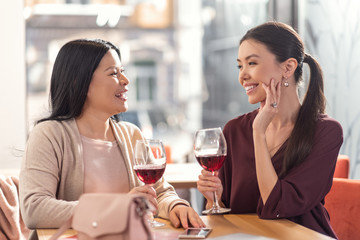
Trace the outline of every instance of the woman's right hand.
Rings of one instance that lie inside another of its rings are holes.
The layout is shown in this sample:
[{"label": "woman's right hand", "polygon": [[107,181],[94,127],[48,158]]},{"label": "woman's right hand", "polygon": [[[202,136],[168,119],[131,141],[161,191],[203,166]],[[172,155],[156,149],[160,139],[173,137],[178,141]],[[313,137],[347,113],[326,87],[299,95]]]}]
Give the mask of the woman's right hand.
[{"label": "woman's right hand", "polygon": [[156,199],[157,197],[155,189],[152,186],[148,185],[144,185],[142,186],[135,187],[128,193],[133,194],[138,194],[146,197],[147,199],[153,207],[151,210],[152,211],[154,215],[156,215],[158,207],[157,201]]},{"label": "woman's right hand", "polygon": [[214,199],[214,192],[216,192],[217,197],[219,200],[219,204],[222,205],[220,200],[223,191],[223,187],[221,181],[218,176],[218,172],[215,172],[214,177],[212,173],[212,172],[203,169],[201,172],[201,175],[199,175],[199,179],[197,183],[197,187],[199,191],[200,192],[201,192],[206,199],[207,200],[207,204],[206,209],[208,209],[212,207]]}]

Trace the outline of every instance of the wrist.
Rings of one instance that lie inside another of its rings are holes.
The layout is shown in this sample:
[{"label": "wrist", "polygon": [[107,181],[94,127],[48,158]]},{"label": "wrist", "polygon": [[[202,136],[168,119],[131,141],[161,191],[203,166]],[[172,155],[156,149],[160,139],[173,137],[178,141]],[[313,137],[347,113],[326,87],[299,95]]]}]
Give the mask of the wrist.
[{"label": "wrist", "polygon": [[262,141],[266,141],[266,137],[265,132],[262,132],[258,130],[253,129],[253,138],[254,142]]},{"label": "wrist", "polygon": [[183,203],[177,203],[173,206],[172,207],[170,210],[170,212],[175,209],[175,208],[180,206],[185,207],[189,207],[189,206]]}]

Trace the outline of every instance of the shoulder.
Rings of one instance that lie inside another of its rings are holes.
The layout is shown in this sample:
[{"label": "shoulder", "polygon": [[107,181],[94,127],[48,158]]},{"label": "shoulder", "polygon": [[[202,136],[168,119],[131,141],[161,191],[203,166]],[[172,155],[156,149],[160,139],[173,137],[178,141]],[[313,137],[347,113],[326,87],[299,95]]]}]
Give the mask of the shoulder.
[{"label": "shoulder", "polygon": [[118,121],[112,120],[113,123],[118,126],[122,128],[122,129],[126,129],[130,131],[136,131],[140,130],[135,124],[125,121]]},{"label": "shoulder", "polygon": [[36,124],[30,133],[28,138],[27,145],[31,147],[41,148],[45,148],[49,146],[48,144],[55,146],[64,146],[67,142],[72,141],[80,138],[79,134],[75,120],[68,120],[60,121],[52,120],[49,120]]},{"label": "shoulder", "polygon": [[226,139],[229,143],[232,142],[237,142],[241,140],[245,140],[250,143],[252,143],[252,141],[247,141],[252,138],[252,125],[255,118],[258,112],[258,110],[254,110],[254,111],[247,113],[230,120],[224,127],[223,132]]},{"label": "shoulder", "polygon": [[229,130],[235,128],[252,128],[252,124],[258,112],[258,109],[257,109],[253,111],[239,116],[234,118],[227,122],[224,128],[224,130]]},{"label": "shoulder", "polygon": [[62,132],[68,131],[72,131],[75,129],[77,129],[75,120],[71,118],[71,120],[58,121],[54,120],[49,120],[36,124],[32,130],[31,129],[31,134],[35,134],[46,133],[47,135],[51,135],[53,134],[57,135],[61,133]]},{"label": "shoulder", "polygon": [[317,133],[320,134],[328,134],[337,135],[342,137],[343,133],[343,130],[341,125],[338,121],[331,117],[326,114],[320,114],[317,123]]},{"label": "shoulder", "polygon": [[112,119],[111,121],[113,124],[119,131],[128,133],[128,134],[132,136],[137,135],[142,135],[141,132],[141,131],[135,124],[125,121],[117,121]]},{"label": "shoulder", "polygon": [[36,124],[32,130],[31,130],[29,138],[33,137],[34,138],[45,137],[50,139],[51,138],[61,138],[66,135],[73,135],[77,133],[78,131],[76,123],[74,119],[70,119],[70,120],[59,121],[53,120],[49,120]]},{"label": "shoulder", "polygon": [[315,132],[314,139],[314,144],[328,148],[337,147],[341,146],[343,141],[343,130],[341,124],[336,120],[332,118],[325,114],[321,114],[323,115],[319,115]]}]

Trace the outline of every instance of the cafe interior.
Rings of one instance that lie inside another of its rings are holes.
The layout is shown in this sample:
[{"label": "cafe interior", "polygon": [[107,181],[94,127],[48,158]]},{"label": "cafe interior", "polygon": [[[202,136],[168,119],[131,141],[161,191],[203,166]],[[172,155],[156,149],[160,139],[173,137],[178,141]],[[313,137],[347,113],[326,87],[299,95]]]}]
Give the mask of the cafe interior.
[{"label": "cafe interior", "polygon": [[[269,220],[261,219],[255,214],[234,214],[202,215],[206,200],[197,188],[197,181],[202,169],[194,154],[194,135],[197,129],[223,128],[229,120],[257,109],[259,105],[251,105],[238,79],[237,57],[240,38],[251,28],[268,21],[279,21],[292,26],[303,39],[305,51],[317,59],[323,70],[326,102],[326,113],[341,124],[343,132],[343,142],[337,159],[332,186],[325,198],[325,207],[329,213],[331,225],[339,240],[360,239],[360,121],[360,83],[357,79],[360,67],[360,2],[351,0],[135,0],[21,0],[9,1],[0,8],[1,43],[0,47],[1,99],[0,173],[1,181],[12,178],[18,178],[27,140],[37,120],[49,114],[49,95],[51,72],[58,51],[68,41],[81,38],[99,38],[108,40],[118,45],[129,82],[128,111],[119,115],[122,121],[128,121],[139,127],[145,138],[162,139],[166,153],[165,180],[172,185],[179,196],[188,201],[211,231],[205,237],[209,239],[334,239],[286,219]],[[166,226],[151,229],[152,239],[180,239],[184,228],[174,228],[169,221],[155,216],[156,220],[162,222]],[[6,222],[1,219],[7,216],[5,187],[10,185],[1,183],[0,211],[0,239],[27,239],[19,234],[10,238],[3,234]],[[300,85],[298,95],[302,98],[308,85],[309,70],[304,67],[304,82]],[[49,239],[57,229],[36,229],[39,239]],[[58,239],[81,239],[76,229],[69,229]],[[15,213],[17,221],[21,220],[16,187],[15,190]],[[13,230],[22,233],[24,226],[17,225]]]}]

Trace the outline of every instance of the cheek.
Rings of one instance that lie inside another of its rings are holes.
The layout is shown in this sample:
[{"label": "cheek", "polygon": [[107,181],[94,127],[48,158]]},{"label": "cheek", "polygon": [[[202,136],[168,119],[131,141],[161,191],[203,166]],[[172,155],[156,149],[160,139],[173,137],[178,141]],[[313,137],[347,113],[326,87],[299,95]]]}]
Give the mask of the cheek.
[{"label": "cheek", "polygon": [[[270,82],[271,76],[267,75],[268,76],[265,76],[262,78],[261,85],[264,84],[267,86],[269,86]],[[262,86],[261,88],[263,88]]]},{"label": "cheek", "polygon": [[270,83],[270,80],[273,79],[275,80],[275,86],[280,80],[281,82],[282,76],[282,72],[280,68],[279,70],[279,67],[275,65],[273,65],[263,70],[263,77],[262,82],[267,85],[271,84]]},{"label": "cheek", "polygon": [[271,79],[275,79],[276,83],[277,82],[279,78],[278,77],[278,73],[274,71],[268,70],[262,70],[264,71],[260,71],[256,77],[260,84],[261,83],[262,83],[268,86],[270,83]]},{"label": "cheek", "polygon": [[240,76],[241,76],[240,70],[238,73],[238,80],[241,85],[243,85],[243,81]]}]

